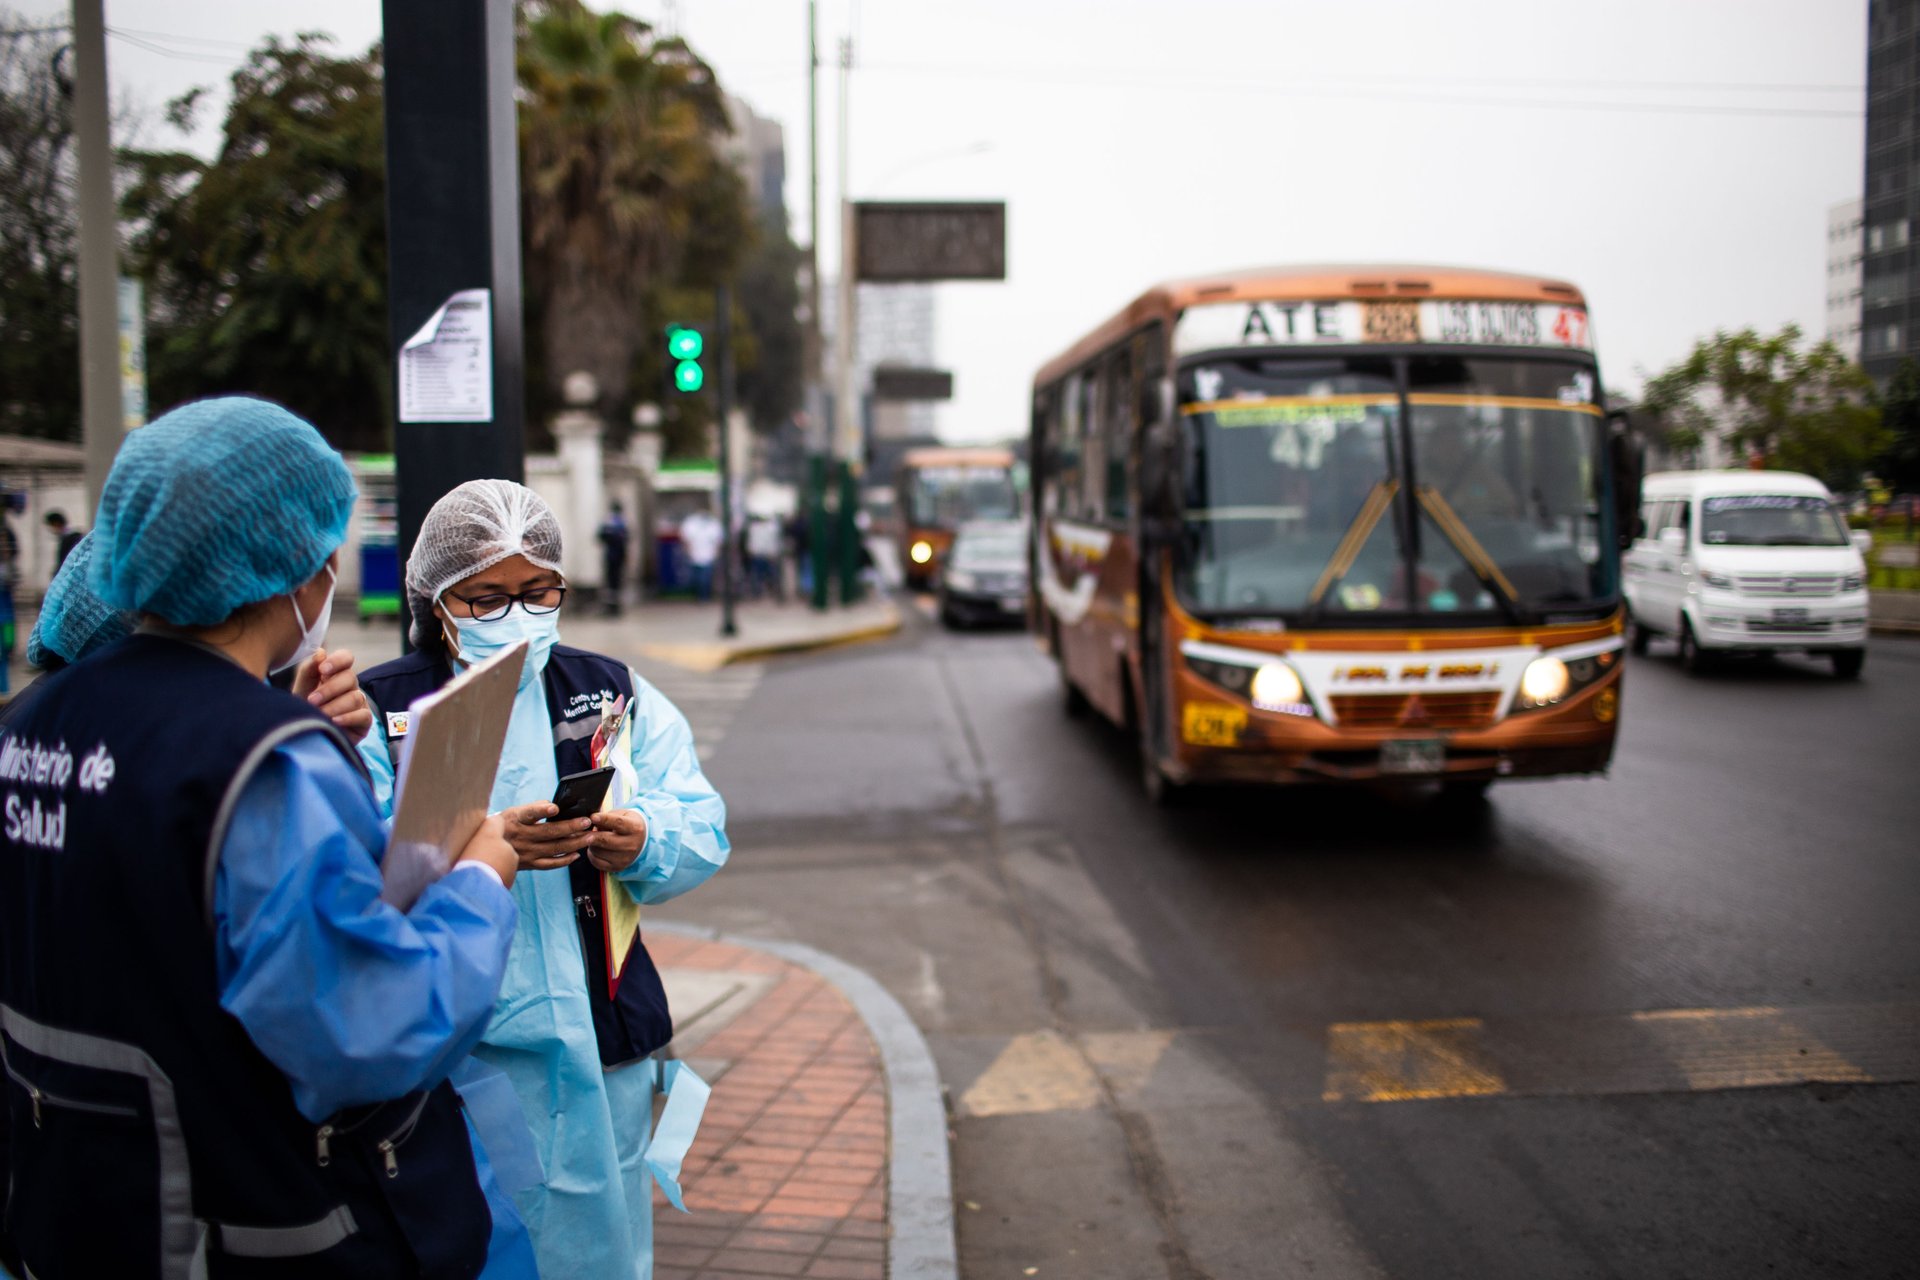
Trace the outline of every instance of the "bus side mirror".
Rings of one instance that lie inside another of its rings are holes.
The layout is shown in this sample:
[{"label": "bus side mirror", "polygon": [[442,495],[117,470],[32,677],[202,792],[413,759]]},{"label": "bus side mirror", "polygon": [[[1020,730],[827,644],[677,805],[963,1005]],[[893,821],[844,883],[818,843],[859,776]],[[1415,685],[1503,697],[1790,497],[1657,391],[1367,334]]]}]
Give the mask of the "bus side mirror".
[{"label": "bus side mirror", "polygon": [[1149,426],[1142,436],[1140,466],[1142,513],[1152,521],[1166,521],[1178,516],[1181,485],[1181,458],[1177,430],[1163,420]]},{"label": "bus side mirror", "polygon": [[1617,542],[1621,549],[1629,548],[1644,531],[1641,515],[1641,483],[1644,466],[1640,450],[1631,429],[1628,416],[1622,409],[1608,412],[1608,444],[1614,479],[1614,508]]}]

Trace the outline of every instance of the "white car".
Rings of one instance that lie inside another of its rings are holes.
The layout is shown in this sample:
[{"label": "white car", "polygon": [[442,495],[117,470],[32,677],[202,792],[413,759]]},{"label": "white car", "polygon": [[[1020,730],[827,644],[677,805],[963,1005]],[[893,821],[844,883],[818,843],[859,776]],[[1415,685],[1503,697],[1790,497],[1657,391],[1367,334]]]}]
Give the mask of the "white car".
[{"label": "white car", "polygon": [[1718,654],[1795,651],[1828,656],[1838,677],[1858,677],[1864,663],[1868,613],[1864,533],[1851,536],[1828,490],[1812,477],[1786,472],[1731,470],[1655,473],[1642,484],[1642,531],[1624,559],[1624,589],[1633,622],[1631,648],[1643,654],[1653,633],[1674,637],[1686,668],[1697,670]]}]

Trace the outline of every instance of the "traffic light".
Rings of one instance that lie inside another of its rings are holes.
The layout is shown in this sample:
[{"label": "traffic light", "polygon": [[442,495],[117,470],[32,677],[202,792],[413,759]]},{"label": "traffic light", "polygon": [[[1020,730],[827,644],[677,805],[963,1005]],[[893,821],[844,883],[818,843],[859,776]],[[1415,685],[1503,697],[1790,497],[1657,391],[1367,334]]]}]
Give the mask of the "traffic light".
[{"label": "traffic light", "polygon": [[704,371],[700,361],[704,351],[704,338],[698,330],[681,325],[669,325],[666,331],[668,355],[673,364],[672,379],[675,388],[682,393],[698,392],[704,385]]}]

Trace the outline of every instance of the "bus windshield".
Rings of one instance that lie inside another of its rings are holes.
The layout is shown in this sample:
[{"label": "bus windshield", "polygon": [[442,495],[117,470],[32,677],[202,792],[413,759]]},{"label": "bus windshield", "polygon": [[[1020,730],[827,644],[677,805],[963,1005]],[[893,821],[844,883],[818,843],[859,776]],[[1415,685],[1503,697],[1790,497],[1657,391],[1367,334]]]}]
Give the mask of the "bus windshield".
[{"label": "bus windshield", "polygon": [[1184,528],[1175,587],[1199,613],[1268,614],[1331,622],[1457,614],[1498,615],[1513,620],[1609,605],[1613,591],[1602,497],[1604,428],[1591,367],[1564,361],[1422,355],[1403,360],[1357,353],[1306,357],[1251,356],[1188,366],[1179,377],[1186,450]]},{"label": "bus windshield", "polygon": [[907,503],[908,518],[914,526],[953,529],[972,519],[1010,519],[1018,516],[1018,504],[1010,470],[1000,467],[944,465],[920,468],[909,472]]}]

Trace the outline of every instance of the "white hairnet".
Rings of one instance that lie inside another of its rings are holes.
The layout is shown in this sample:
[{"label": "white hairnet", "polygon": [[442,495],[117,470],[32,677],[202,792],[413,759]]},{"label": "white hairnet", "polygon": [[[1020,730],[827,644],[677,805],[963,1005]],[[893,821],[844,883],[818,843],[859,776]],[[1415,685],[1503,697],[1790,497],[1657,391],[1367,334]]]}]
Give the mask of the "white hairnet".
[{"label": "white hairnet", "polygon": [[542,568],[561,573],[562,535],[557,519],[548,504],[528,487],[506,480],[486,479],[465,482],[438,500],[426,515],[406,566],[405,585],[412,622],[410,634],[415,646],[439,648],[439,628],[432,621],[432,606],[449,586],[517,554]]}]

